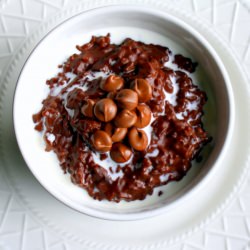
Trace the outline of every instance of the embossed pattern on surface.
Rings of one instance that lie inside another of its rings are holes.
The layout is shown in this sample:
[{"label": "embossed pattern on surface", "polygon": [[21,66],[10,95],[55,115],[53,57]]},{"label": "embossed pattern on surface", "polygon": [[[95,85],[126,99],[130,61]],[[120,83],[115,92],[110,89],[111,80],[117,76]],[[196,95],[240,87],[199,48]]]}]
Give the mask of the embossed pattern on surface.
[{"label": "embossed pattern on surface", "polygon": [[[80,245],[65,238],[62,238],[57,232],[53,232],[44,224],[26,207],[21,198],[14,191],[1,164],[0,171],[0,250],[14,249],[21,249],[25,250],[34,249],[58,250],[61,249],[83,249]],[[11,60],[22,46],[27,38],[31,34],[47,20],[58,14],[63,10],[79,3],[79,1],[59,0],[2,0],[0,3],[0,80],[2,81],[9,66]],[[233,51],[241,61],[243,66],[250,80],[250,18],[249,1],[245,0],[238,1],[234,0],[177,0],[172,2],[173,6],[184,10],[207,23],[221,37],[233,48]],[[250,176],[247,182],[233,202],[224,212],[222,216],[220,216],[202,230],[195,233],[175,246],[167,249],[174,250],[209,249],[234,250],[240,249],[245,250],[250,249]]]}]

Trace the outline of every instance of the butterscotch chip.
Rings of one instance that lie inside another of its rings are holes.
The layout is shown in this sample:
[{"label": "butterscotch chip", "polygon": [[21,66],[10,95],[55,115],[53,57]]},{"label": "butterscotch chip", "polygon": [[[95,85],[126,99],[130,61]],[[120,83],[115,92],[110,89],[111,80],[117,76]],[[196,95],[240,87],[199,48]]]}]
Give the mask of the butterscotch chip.
[{"label": "butterscotch chip", "polygon": [[123,163],[129,160],[132,155],[132,153],[131,149],[122,143],[118,142],[116,143],[114,143],[111,150],[110,155],[113,160],[118,163]]},{"label": "butterscotch chip", "polygon": [[122,141],[125,137],[127,133],[127,128],[118,128],[114,126],[110,123],[107,123],[105,126],[104,130],[109,134],[113,142],[117,142]]},{"label": "butterscotch chip", "polygon": [[115,100],[120,108],[131,110],[135,109],[138,104],[138,94],[134,91],[130,89],[121,89],[116,95]]},{"label": "butterscotch chip", "polygon": [[106,152],[110,151],[110,150],[112,146],[112,140],[110,136],[104,131],[98,130],[100,131],[96,131],[91,137],[91,143],[95,150],[99,152]]},{"label": "butterscotch chip", "polygon": [[124,81],[122,77],[114,75],[109,75],[111,76],[108,76],[106,80],[102,82],[101,81],[100,87],[105,91],[109,92],[116,91],[122,88],[124,84]]},{"label": "butterscotch chip", "polygon": [[113,100],[108,98],[104,98],[104,99],[99,100],[96,104],[94,108],[94,113],[95,115],[100,121],[107,122],[111,121],[116,115],[117,111],[117,107]]},{"label": "butterscotch chip", "polygon": [[133,148],[138,151],[142,151],[146,149],[148,144],[148,139],[146,133],[142,130],[137,129],[137,128],[134,127],[129,131],[128,136],[129,142],[132,148]]},{"label": "butterscotch chip", "polygon": [[95,101],[90,99],[88,99],[83,105],[81,108],[81,113],[87,117],[93,117],[93,110],[95,103]]},{"label": "butterscotch chip", "polygon": [[134,126],[138,128],[143,128],[150,124],[151,118],[151,111],[149,107],[150,106],[148,106],[144,104],[139,104],[136,109],[137,116],[137,120]]},{"label": "butterscotch chip", "polygon": [[136,123],[137,119],[136,113],[134,111],[130,111],[130,110],[125,109],[118,113],[114,120],[114,123],[116,127],[123,128],[127,128],[131,127]]},{"label": "butterscotch chip", "polygon": [[131,89],[133,89],[138,95],[139,101],[140,103],[144,103],[148,101],[152,98],[152,88],[148,81],[144,79],[140,78],[136,78],[131,84]]}]

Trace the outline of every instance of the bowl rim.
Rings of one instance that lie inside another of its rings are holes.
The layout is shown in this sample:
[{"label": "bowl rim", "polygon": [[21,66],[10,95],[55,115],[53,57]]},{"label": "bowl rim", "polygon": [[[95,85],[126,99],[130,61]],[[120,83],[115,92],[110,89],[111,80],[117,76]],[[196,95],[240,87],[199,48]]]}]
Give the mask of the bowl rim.
[{"label": "bowl rim", "polygon": [[[217,165],[221,162],[225,155],[233,134],[235,112],[234,103],[234,97],[230,79],[225,67],[217,53],[210,43],[197,31],[191,26],[173,15],[157,9],[146,6],[142,6],[134,4],[117,4],[113,5],[107,5],[83,11],[61,22],[43,36],[43,38],[37,43],[29,54],[20,71],[15,87],[13,101],[12,112],[14,131],[19,149],[25,162],[29,169],[44,189],[58,200],[70,208],[93,217],[106,220],[123,221],[138,220],[148,218],[159,215],[176,206],[189,198],[200,190],[210,178],[215,170]],[[229,106],[228,107],[229,114],[227,130],[225,136],[224,142],[217,157],[208,171],[194,186],[180,197],[168,204],[148,210],[125,213],[115,213],[97,210],[84,206],[78,206],[73,204],[61,194],[47,186],[45,181],[37,175],[33,169],[32,164],[29,164],[29,159],[24,152],[24,150],[21,145],[18,131],[16,127],[17,120],[15,119],[16,109],[16,94],[20,86],[19,82],[23,72],[33,54],[40,44],[51,34],[63,25],[81,16],[81,15],[102,12],[111,12],[114,11],[134,11],[139,12],[142,14],[150,14],[156,17],[162,18],[167,21],[171,21],[188,32],[191,36],[195,37],[197,41],[205,47],[214,60],[217,65],[224,80],[225,89],[228,99]]]}]

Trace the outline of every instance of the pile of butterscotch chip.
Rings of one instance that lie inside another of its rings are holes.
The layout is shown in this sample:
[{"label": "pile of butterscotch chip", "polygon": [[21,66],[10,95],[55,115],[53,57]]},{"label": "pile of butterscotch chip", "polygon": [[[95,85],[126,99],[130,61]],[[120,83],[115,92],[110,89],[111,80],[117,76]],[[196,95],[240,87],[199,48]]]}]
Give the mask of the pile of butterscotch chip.
[{"label": "pile of butterscotch chip", "polygon": [[[91,137],[91,144],[95,150],[101,153],[110,152],[110,155],[113,160],[118,163],[123,163],[129,160],[132,155],[132,151],[131,146],[134,150],[141,151],[146,149],[148,145],[148,138],[146,133],[141,129],[150,124],[151,118],[151,110],[145,103],[151,99],[152,95],[152,88],[148,81],[144,79],[138,78],[132,81],[129,88],[124,88],[124,80],[122,77],[115,75],[110,75],[105,80],[100,83],[100,88],[108,93],[106,97],[96,102],[90,99],[84,103],[81,109],[82,114],[88,117],[95,117],[100,121],[105,123],[104,130],[97,130]],[[129,143],[124,143],[125,140]]]}]

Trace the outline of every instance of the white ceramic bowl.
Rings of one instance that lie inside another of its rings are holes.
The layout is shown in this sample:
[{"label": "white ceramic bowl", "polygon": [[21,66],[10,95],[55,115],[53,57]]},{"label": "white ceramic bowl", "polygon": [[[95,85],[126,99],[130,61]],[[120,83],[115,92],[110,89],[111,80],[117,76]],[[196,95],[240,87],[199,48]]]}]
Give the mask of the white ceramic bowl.
[{"label": "white ceramic bowl", "polygon": [[[61,24],[49,33],[37,46],[31,54],[23,68],[18,81],[14,101],[14,107],[13,114],[15,130],[18,143],[23,156],[32,173],[45,188],[58,199],[67,205],[79,211],[99,218],[115,220],[132,220],[145,218],[165,212],[184,202],[188,202],[199,192],[205,192],[212,182],[212,177],[219,165],[223,162],[233,129],[234,110],[233,97],[229,79],[226,71],[220,59],[214,50],[204,38],[191,27],[187,25],[180,20],[163,12],[139,6],[118,5],[100,8],[85,12],[71,18]],[[198,71],[193,75],[194,82],[207,92],[208,101],[205,107],[204,124],[205,128],[213,138],[212,142],[205,147],[202,152],[203,160],[199,163],[194,161],[192,168],[181,182],[173,182],[160,188],[164,193],[159,197],[156,192],[142,201],[127,202],[123,201],[118,203],[103,201],[96,201],[87,195],[86,191],[71,183],[69,175],[64,175],[53,152],[48,153],[44,151],[44,143],[41,134],[34,130],[34,125],[32,121],[32,115],[41,109],[41,102],[48,93],[48,89],[45,83],[46,79],[53,77],[58,71],[57,66],[63,62],[68,56],[76,52],[75,45],[87,42],[92,35],[104,35],[111,32],[111,42],[120,43],[124,38],[128,37],[148,43],[160,44],[169,47],[174,53],[178,53],[191,58],[199,63]]]}]

